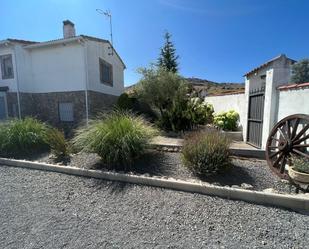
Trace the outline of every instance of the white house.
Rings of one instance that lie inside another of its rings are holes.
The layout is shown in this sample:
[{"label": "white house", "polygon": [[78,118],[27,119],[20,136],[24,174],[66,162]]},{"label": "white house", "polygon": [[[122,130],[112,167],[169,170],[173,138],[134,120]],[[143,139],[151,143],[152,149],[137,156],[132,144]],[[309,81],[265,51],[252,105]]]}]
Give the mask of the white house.
[{"label": "white house", "polygon": [[118,97],[124,90],[124,73],[125,65],[122,60],[109,41],[84,35],[75,36],[74,24],[67,19],[63,24],[63,38],[44,42],[36,42],[13,39],[0,40],[0,119],[11,117],[22,117],[30,115],[49,122],[56,125],[77,123],[109,108],[114,104]]},{"label": "white house", "polygon": [[240,126],[242,130],[244,141],[258,148],[265,149],[266,142],[271,130],[276,123],[285,117],[294,114],[305,114],[309,115],[309,83],[301,84],[289,84],[291,75],[291,66],[295,61],[282,54],[263,64],[257,67],[245,74],[245,94],[238,94],[222,96],[206,96],[205,101],[213,104],[215,112],[226,111],[232,109],[236,110],[240,115]]}]

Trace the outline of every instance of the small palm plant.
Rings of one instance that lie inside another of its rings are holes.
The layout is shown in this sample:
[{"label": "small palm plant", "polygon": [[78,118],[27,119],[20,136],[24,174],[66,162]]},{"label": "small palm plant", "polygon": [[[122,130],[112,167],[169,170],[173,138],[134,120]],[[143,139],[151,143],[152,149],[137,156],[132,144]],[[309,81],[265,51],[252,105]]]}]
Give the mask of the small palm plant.
[{"label": "small palm plant", "polygon": [[94,120],[89,122],[88,126],[79,128],[72,142],[74,147],[79,151],[96,153],[100,156],[103,163],[115,169],[127,170],[134,160],[143,154],[151,138],[156,134],[156,130],[147,122],[141,117],[135,116],[128,112],[116,111],[107,115],[101,119]]}]

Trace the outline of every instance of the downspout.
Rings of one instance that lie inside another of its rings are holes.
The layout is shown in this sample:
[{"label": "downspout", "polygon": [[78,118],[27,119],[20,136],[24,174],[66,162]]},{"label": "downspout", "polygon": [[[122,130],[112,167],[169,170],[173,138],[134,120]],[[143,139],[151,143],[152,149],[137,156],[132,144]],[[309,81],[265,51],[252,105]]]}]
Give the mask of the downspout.
[{"label": "downspout", "polygon": [[83,43],[84,49],[84,56],[85,72],[85,107],[86,111],[85,109],[86,115],[86,123],[88,126],[89,120],[89,113],[88,96],[88,68],[87,51],[87,44],[85,43]]},{"label": "downspout", "polygon": [[16,77],[17,93],[17,98],[18,110],[18,114],[20,120],[21,118],[21,112],[20,97],[19,79],[18,74],[17,60],[16,57],[16,45],[14,48],[14,57],[15,63],[16,73]]}]

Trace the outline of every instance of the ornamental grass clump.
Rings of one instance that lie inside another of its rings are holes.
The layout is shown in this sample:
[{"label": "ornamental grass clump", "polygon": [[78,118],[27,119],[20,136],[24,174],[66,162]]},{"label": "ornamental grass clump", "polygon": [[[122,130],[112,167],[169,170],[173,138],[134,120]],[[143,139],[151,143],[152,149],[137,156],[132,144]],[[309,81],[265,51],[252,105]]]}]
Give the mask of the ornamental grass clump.
[{"label": "ornamental grass clump", "polygon": [[52,155],[53,155],[55,160],[58,161],[68,161],[70,157],[70,147],[68,142],[67,142],[63,133],[57,129],[51,127],[46,135],[46,140],[50,147]]},{"label": "ornamental grass clump", "polygon": [[128,170],[134,160],[143,154],[150,140],[156,133],[155,129],[141,117],[135,116],[132,113],[116,111],[98,120],[94,120],[89,122],[88,126],[79,128],[76,135],[73,139],[73,146],[79,151],[96,153],[100,156],[103,163],[108,167],[120,170]]},{"label": "ornamental grass clump", "polygon": [[197,132],[185,138],[182,152],[184,165],[197,176],[204,177],[222,172],[226,170],[230,165],[230,153],[229,149],[230,141],[223,135],[218,132]]},{"label": "ornamental grass clump", "polygon": [[23,119],[15,119],[6,121],[0,124],[0,155],[7,157],[17,157],[30,156],[34,153],[42,152],[50,147],[46,141],[46,136],[48,128],[45,124],[33,118],[28,117]]}]

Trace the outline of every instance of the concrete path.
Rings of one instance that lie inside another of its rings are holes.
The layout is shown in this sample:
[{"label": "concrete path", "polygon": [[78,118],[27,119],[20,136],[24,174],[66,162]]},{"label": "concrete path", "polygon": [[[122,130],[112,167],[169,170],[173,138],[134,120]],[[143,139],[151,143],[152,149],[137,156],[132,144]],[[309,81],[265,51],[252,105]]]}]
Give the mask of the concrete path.
[{"label": "concrete path", "polygon": [[[260,149],[258,149],[244,142],[240,141],[233,141],[230,147],[232,154],[237,156],[252,157],[263,159],[265,159],[265,151]],[[183,143],[183,139],[177,138],[173,138],[161,136],[157,136],[152,140],[151,144],[156,146],[169,147],[182,147]]]}]

